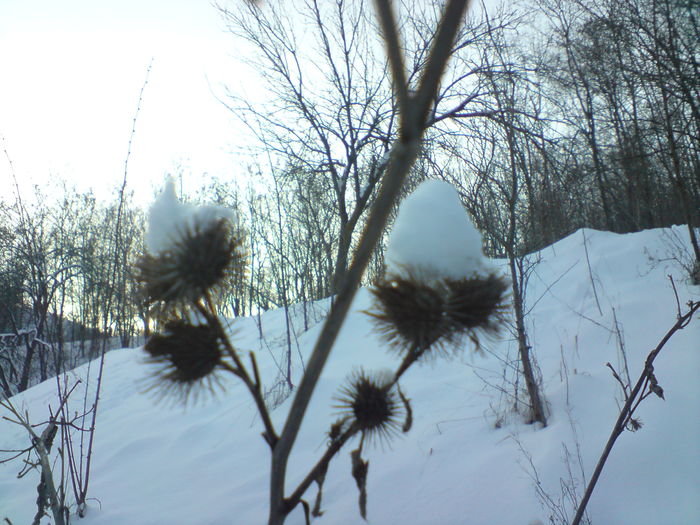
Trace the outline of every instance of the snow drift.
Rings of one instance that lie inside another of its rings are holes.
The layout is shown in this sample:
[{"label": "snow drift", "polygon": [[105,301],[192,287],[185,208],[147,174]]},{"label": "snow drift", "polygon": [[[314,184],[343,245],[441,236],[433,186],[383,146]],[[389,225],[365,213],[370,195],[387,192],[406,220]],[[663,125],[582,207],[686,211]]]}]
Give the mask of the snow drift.
[{"label": "snow drift", "polygon": [[[679,268],[666,258],[663,236],[685,233],[678,228],[619,235],[589,230],[581,230],[540,252],[527,289],[528,328],[550,411],[550,425],[543,429],[525,425],[513,410],[511,370],[517,347],[506,333],[501,340],[486,342],[483,356],[466,349],[462,357],[413,367],[402,381],[402,388],[413,401],[414,429],[383,447],[369,448],[368,523],[379,525],[523,525],[549,522],[553,512],[542,500],[543,493],[572,515],[569,502],[562,495],[562,482],[581,493],[616,419],[622,394],[605,363],[609,362],[620,371],[626,360],[633,382],[640,373],[645,357],[675,321],[676,300],[667,276],[673,275],[682,302],[700,297],[700,289],[687,284]],[[253,403],[243,385],[224,377],[224,389],[190,407],[159,403],[142,389],[150,373],[139,348],[108,353],[94,451],[89,508],[84,525],[263,525],[267,518],[269,455]],[[700,418],[697,410],[700,405],[700,319],[696,319],[669,342],[656,361],[656,375],[665,392],[666,401],[652,396],[638,409],[643,428],[620,436],[588,507],[593,524],[695,524],[700,522]],[[353,368],[379,369],[394,364],[395,356],[386,350],[363,311],[369,307],[369,293],[360,291],[320,381],[289,463],[289,485],[296,483],[324,448],[338,387]],[[284,315],[272,310],[259,318],[241,318],[230,322],[233,341],[241,351],[256,351],[265,383],[272,387],[284,352]],[[350,474],[350,445],[331,463],[324,489],[324,515],[313,522],[322,525],[360,524],[355,483]],[[35,513],[37,472],[17,480],[18,461],[0,465],[0,520],[8,516],[14,524],[30,523]],[[55,383],[50,380],[12,398],[15,405],[29,411],[32,422],[46,421],[49,404],[54,404]],[[318,324],[303,332],[299,316],[295,316],[297,331],[293,368],[297,382],[320,329]],[[0,449],[21,449],[28,445],[24,429],[0,419]],[[287,399],[271,413],[279,426],[291,400]],[[287,525],[304,524],[300,508],[287,519]],[[88,364],[71,373],[86,378]],[[260,321],[265,339],[258,338]]]}]

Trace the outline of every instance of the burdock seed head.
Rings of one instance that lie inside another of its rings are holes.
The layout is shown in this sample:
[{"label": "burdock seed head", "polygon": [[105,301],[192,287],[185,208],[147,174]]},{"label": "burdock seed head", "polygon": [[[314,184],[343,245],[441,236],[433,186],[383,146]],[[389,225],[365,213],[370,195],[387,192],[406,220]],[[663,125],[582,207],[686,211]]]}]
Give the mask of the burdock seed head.
[{"label": "burdock seed head", "polygon": [[498,334],[507,307],[506,300],[508,284],[504,278],[495,274],[484,275],[476,273],[460,279],[436,277],[428,271],[418,272],[414,271],[397,276],[390,276],[370,289],[375,298],[373,308],[367,313],[374,318],[375,326],[389,344],[404,355],[404,368],[427,356],[441,355],[450,350],[459,349],[465,336],[472,340],[478,349],[480,334]]},{"label": "burdock seed head", "polygon": [[478,341],[475,334],[479,332],[497,333],[501,325],[506,308],[506,291],[508,286],[504,278],[495,274],[484,276],[477,275],[459,280],[446,280],[445,285],[448,291],[448,298],[446,304],[446,310],[447,316],[457,331],[469,332],[472,339]]},{"label": "burdock seed head", "polygon": [[376,327],[390,345],[402,352],[414,353],[418,357],[438,342],[445,339],[449,340],[452,328],[445,315],[447,295],[444,287],[441,283],[411,275],[405,276],[389,276],[374,286],[371,291],[374,296],[374,308],[367,313],[374,318]]},{"label": "burdock seed head", "polygon": [[391,374],[385,373],[370,375],[361,370],[352,374],[339,395],[337,408],[341,410],[341,414],[349,423],[357,426],[363,434],[370,439],[376,437],[383,440],[398,432],[401,427],[400,420],[404,409],[396,388],[391,381]]},{"label": "burdock seed head", "polygon": [[146,253],[136,264],[135,278],[141,284],[143,293],[148,304],[160,303],[166,305],[177,306],[195,302],[208,292],[214,293],[231,278],[233,272],[240,272],[242,278],[242,263],[244,256],[243,242],[244,238],[240,231],[234,227],[228,219],[220,218],[215,220],[195,220],[192,225],[185,227],[167,249],[156,254]]},{"label": "burdock seed head", "polygon": [[172,390],[178,393],[186,401],[195,386],[212,386],[211,377],[222,362],[223,354],[218,337],[214,329],[207,325],[193,325],[181,320],[177,320],[166,323],[164,333],[153,335],[147,342],[144,348],[149,357],[149,361],[161,366],[156,375],[157,381],[153,386],[162,389],[167,393]]}]

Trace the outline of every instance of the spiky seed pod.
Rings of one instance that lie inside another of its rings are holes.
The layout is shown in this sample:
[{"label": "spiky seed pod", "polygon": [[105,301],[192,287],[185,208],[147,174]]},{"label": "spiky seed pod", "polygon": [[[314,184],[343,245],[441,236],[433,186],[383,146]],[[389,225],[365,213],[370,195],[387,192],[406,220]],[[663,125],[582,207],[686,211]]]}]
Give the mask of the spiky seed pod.
[{"label": "spiky seed pod", "polygon": [[371,375],[361,370],[352,374],[338,396],[339,403],[336,407],[349,422],[357,426],[367,439],[377,438],[384,440],[397,433],[401,427],[400,422],[402,418],[403,406],[389,373],[382,373]]},{"label": "spiky seed pod", "polygon": [[164,333],[153,335],[147,342],[144,348],[149,357],[150,362],[160,365],[160,370],[156,373],[157,382],[153,386],[159,388],[167,393],[172,390],[178,393],[186,401],[194,387],[203,385],[212,387],[212,375],[222,362],[223,353],[217,333],[213,328],[207,325],[193,325],[181,320],[166,322]]},{"label": "spiky seed pod", "polygon": [[399,276],[389,276],[370,289],[375,298],[373,310],[366,312],[374,318],[378,330],[389,344],[403,353],[411,351],[416,359],[443,338],[450,339],[452,327],[445,316],[446,302],[446,291],[442,285],[410,274],[407,278]]},{"label": "spiky seed pod", "polygon": [[193,225],[180,232],[180,236],[171,249],[154,255],[146,252],[136,264],[135,279],[142,285],[142,292],[148,304],[160,303],[166,306],[185,306],[200,299],[207,292],[214,294],[234,273],[240,273],[239,278],[243,277],[243,261],[245,254],[243,247],[244,237],[241,231],[235,229],[227,218],[210,221],[195,221]]},{"label": "spiky seed pod", "polygon": [[504,314],[507,307],[505,299],[508,286],[504,278],[495,274],[484,276],[476,275],[472,277],[459,280],[446,280],[445,285],[448,291],[448,298],[446,302],[446,316],[457,330],[469,333],[471,338],[478,344],[478,333],[482,332],[494,334],[498,332]]},{"label": "spiky seed pod", "polygon": [[392,347],[397,348],[405,355],[400,373],[424,356],[438,355],[450,349],[457,349],[466,334],[479,349],[481,334],[497,334],[507,307],[506,300],[508,285],[504,278],[496,274],[482,275],[477,274],[461,279],[439,278],[426,271],[413,271],[401,276],[390,276],[376,284],[371,291],[375,299],[373,309],[365,313],[373,317],[378,331]]}]

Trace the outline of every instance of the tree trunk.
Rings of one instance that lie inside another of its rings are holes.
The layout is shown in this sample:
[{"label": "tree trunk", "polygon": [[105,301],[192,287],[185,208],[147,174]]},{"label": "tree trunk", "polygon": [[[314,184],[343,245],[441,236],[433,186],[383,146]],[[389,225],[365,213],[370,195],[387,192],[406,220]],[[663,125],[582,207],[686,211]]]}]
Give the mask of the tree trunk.
[{"label": "tree trunk", "polygon": [[22,375],[18,387],[18,392],[21,392],[27,389],[29,381],[30,375],[31,365],[35,349],[35,344],[26,344],[26,353],[23,365]]},{"label": "tree trunk", "polygon": [[509,264],[511,275],[513,295],[513,303],[516,321],[516,328],[520,359],[523,367],[523,373],[530,402],[531,414],[531,423],[540,422],[543,426],[547,425],[546,416],[543,403],[535,377],[530,355],[530,347],[527,342],[524,319],[523,302],[522,291],[520,285],[518,268],[515,258],[511,256],[509,259]]},{"label": "tree trunk", "polygon": [[342,286],[347,272],[349,260],[349,253],[352,236],[352,231],[349,225],[351,223],[346,223],[342,226],[338,246],[338,250],[336,258],[333,280],[332,291],[333,294],[338,294]]}]

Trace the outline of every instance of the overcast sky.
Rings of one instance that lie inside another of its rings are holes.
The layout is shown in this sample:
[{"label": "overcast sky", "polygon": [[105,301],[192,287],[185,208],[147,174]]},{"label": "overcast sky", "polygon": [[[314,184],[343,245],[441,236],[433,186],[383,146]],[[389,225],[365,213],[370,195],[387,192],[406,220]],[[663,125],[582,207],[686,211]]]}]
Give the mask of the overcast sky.
[{"label": "overcast sky", "polygon": [[[197,190],[206,179],[204,173],[229,181],[244,178],[250,161],[240,149],[248,136],[243,127],[216,97],[225,98],[225,85],[252,98],[264,95],[239,68],[243,49],[229,33],[219,12],[209,0],[0,0],[0,188],[6,198],[11,196],[12,178],[6,150],[23,193],[30,193],[33,183],[44,187],[61,177],[84,191],[92,188],[100,198],[109,198],[122,183],[129,139],[141,89],[152,59],[152,66],[144,92],[129,160],[127,185],[141,204],[149,203],[167,173],[183,173],[185,191]],[[222,4],[234,9],[245,0],[221,0]]]},{"label": "overcast sky", "polygon": [[242,174],[241,159],[228,153],[236,144],[240,126],[213,94],[223,95],[223,84],[238,84],[233,37],[227,34],[218,11],[206,0],[0,0],[0,141],[0,183],[7,195],[11,181],[9,164],[2,150],[6,148],[24,192],[34,184],[44,185],[57,174],[84,189],[91,187],[103,198],[121,183],[132,123],[149,63],[154,59],[137,122],[129,164],[128,183],[139,201],[149,201],[154,186],[160,185],[166,172],[174,172],[180,164],[191,177],[200,179],[203,172],[230,178]]}]

